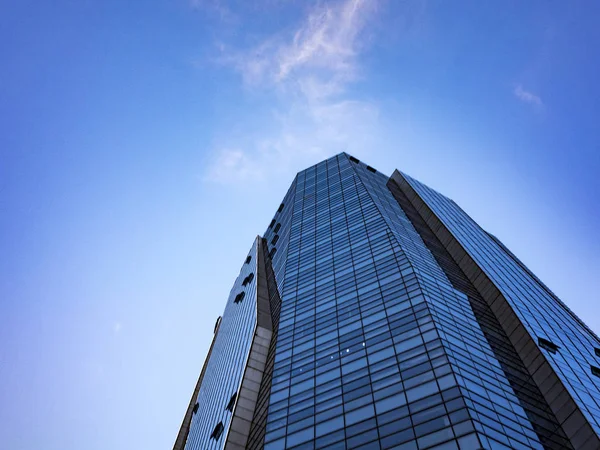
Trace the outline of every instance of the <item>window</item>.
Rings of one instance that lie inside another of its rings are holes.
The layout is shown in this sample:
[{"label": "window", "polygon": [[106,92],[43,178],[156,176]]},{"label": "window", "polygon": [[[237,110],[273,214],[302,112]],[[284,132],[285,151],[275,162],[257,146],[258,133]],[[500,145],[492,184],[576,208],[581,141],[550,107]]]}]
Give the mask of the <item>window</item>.
[{"label": "window", "polygon": [[275,226],[276,221],[277,220],[273,219],[270,224],[268,228],[273,228],[274,224]]},{"label": "window", "polygon": [[352,161],[354,163],[358,164],[360,161],[356,158],[352,156],[349,157],[350,161]]},{"label": "window", "polygon": [[277,224],[274,229],[274,231],[273,229],[274,233],[278,233],[279,229],[280,231],[281,225],[282,224],[278,223]]},{"label": "window", "polygon": [[600,348],[595,348],[595,352],[596,356],[600,357]]},{"label": "window", "polygon": [[372,167],[367,165],[366,169],[374,173],[378,172],[375,170],[377,169],[375,169]]},{"label": "window", "polygon": [[244,279],[242,283],[244,287],[245,286],[248,285],[253,280],[254,276],[253,272]]},{"label": "window", "polygon": [[249,264],[252,258],[250,255],[248,255],[245,261],[245,264]]},{"label": "window", "polygon": [[245,292],[241,291],[236,297],[235,296],[234,303],[239,303],[243,300],[245,296]]},{"label": "window", "polygon": [[226,409],[227,410],[231,412],[233,412],[234,407],[236,402],[237,395],[235,392],[231,397],[227,406]]},{"label": "window", "polygon": [[591,365],[591,370],[592,374],[598,377],[600,377],[600,367],[592,366]]},{"label": "window", "polygon": [[279,235],[275,235],[272,240],[271,243],[273,245],[274,245],[278,242],[279,238]]},{"label": "window", "polygon": [[557,345],[550,341],[546,339],[538,337],[538,343],[540,347],[554,354],[556,353],[559,348]]},{"label": "window", "polygon": [[284,206],[284,203],[282,203],[279,207],[277,211],[279,213],[283,210]]},{"label": "window", "polygon": [[193,414],[196,414],[199,408],[199,404],[200,403],[196,402],[193,408]]},{"label": "window", "polygon": [[269,254],[269,258],[271,258],[272,259],[277,250],[276,248],[272,248]]},{"label": "window", "polygon": [[222,422],[219,422],[215,427],[211,435],[211,438],[216,440],[218,441],[224,430],[224,427]]}]

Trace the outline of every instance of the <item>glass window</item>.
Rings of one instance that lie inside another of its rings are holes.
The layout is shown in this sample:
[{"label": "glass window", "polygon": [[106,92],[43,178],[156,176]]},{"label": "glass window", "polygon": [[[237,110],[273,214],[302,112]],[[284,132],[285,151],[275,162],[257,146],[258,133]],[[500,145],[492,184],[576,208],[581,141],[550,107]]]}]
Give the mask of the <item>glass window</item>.
[{"label": "glass window", "polygon": [[317,423],[316,428],[316,435],[317,437],[325,435],[344,427],[344,420],[343,416],[338,416],[324,422]]},{"label": "glass window", "polygon": [[376,401],[375,406],[378,415],[397,408],[406,404],[406,397],[404,393],[399,393],[386,398]]},{"label": "glass window", "polygon": [[349,426],[367,419],[373,416],[375,412],[372,403],[361,408],[345,413],[346,425]]},{"label": "glass window", "polygon": [[215,427],[211,435],[211,438],[216,440],[220,440],[219,439],[223,432],[224,428],[223,423],[221,422],[219,422]]},{"label": "glass window", "polygon": [[314,427],[310,427],[303,430],[287,435],[287,446],[292,447],[300,444],[307,441],[314,439]]}]

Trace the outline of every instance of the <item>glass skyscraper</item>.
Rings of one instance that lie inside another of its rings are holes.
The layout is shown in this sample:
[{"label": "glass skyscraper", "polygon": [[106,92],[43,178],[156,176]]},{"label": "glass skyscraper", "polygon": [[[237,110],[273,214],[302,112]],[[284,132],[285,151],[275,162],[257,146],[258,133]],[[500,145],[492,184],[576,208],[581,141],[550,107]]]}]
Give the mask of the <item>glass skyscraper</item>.
[{"label": "glass skyscraper", "polygon": [[600,339],[493,235],[480,228],[456,203],[397,170],[389,177],[344,152],[303,171],[297,175],[263,236],[257,237],[244,261],[226,304],[223,316],[217,320],[213,341],[174,447],[178,450],[255,449],[445,449],[600,449]]}]

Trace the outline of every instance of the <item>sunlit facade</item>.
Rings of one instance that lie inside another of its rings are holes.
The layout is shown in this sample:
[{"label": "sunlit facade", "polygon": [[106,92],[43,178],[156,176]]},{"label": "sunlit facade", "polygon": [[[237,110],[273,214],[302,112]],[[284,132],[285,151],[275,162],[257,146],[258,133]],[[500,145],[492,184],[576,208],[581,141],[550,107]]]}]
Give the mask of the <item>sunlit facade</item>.
[{"label": "sunlit facade", "polygon": [[390,178],[344,152],[303,171],[297,175],[263,236],[256,239],[245,261],[215,331],[212,347],[193,395],[174,448],[178,450],[233,449],[446,449],[600,449],[600,340],[495,237],[482,229],[454,202],[397,170]]}]

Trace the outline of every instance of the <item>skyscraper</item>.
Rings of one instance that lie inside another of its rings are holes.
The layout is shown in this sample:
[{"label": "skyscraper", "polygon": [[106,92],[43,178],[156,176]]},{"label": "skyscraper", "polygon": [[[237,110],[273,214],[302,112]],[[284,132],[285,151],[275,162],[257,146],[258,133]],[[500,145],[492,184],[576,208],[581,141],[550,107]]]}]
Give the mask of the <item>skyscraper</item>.
[{"label": "skyscraper", "polygon": [[217,320],[213,341],[174,448],[190,450],[221,449],[446,449],[600,449],[600,339],[493,235],[480,228],[456,203],[397,170],[390,178],[344,152],[303,171],[297,175],[263,236],[255,239],[231,291],[222,317]]}]

